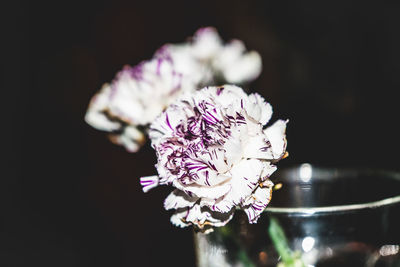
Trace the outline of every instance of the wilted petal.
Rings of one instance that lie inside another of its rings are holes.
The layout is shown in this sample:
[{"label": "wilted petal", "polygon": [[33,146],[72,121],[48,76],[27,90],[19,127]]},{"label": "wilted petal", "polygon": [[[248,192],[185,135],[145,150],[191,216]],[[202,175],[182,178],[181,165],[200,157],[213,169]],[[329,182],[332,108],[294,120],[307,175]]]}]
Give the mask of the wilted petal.
[{"label": "wilted petal", "polygon": [[139,131],[136,127],[132,126],[126,126],[124,130],[124,135],[128,137],[129,139],[133,140],[140,145],[141,145],[145,142],[145,138],[143,132]]},{"label": "wilted petal", "polygon": [[234,209],[232,209],[229,211],[224,213],[216,212],[215,212],[211,210],[207,207],[201,207],[201,211],[204,215],[205,213],[206,222],[210,222],[210,226],[214,226],[219,227],[226,225],[232,218],[233,217]]},{"label": "wilted petal", "polygon": [[269,181],[268,179],[277,169],[277,167],[269,162],[265,162],[264,160],[263,164],[264,166],[261,175],[261,182],[268,181]]},{"label": "wilted petal", "polygon": [[171,221],[174,225],[182,228],[187,226],[190,225],[194,225],[202,229],[205,225],[204,224],[209,216],[209,214],[204,213],[201,211],[201,207],[199,205],[195,205],[191,207],[177,209],[177,210],[171,217]]},{"label": "wilted petal", "polygon": [[215,226],[216,227],[220,227],[225,225],[232,219],[233,215],[233,209],[225,213],[221,213],[212,211],[207,207],[202,207],[196,204],[192,207],[188,209],[186,214],[182,212],[179,214],[180,220],[186,223],[189,223],[195,226],[197,230],[208,233],[211,227]]},{"label": "wilted petal", "polygon": [[128,126],[122,129],[120,134],[110,134],[110,140],[115,144],[121,145],[125,147],[127,151],[132,153],[138,151],[145,141],[145,137],[141,131],[137,130],[137,128],[132,126]]},{"label": "wilted petal", "polygon": [[267,136],[272,147],[272,151],[274,156],[274,159],[279,159],[285,154],[286,150],[286,136],[285,134],[287,121],[279,120],[269,127],[264,130],[265,135]]},{"label": "wilted petal", "polygon": [[177,209],[194,206],[195,202],[200,198],[196,197],[191,197],[182,191],[177,189],[170,193],[164,202],[164,208],[168,210],[171,209]]},{"label": "wilted petal", "polygon": [[201,211],[201,207],[198,205],[196,205],[191,208],[190,209],[187,217],[186,218],[187,221],[194,223],[198,225],[203,225],[209,215],[206,213]]},{"label": "wilted petal", "polygon": [[138,143],[128,137],[124,135],[112,134],[110,134],[109,137],[110,141],[115,144],[124,146],[126,150],[127,151],[133,153],[138,151],[140,147]]},{"label": "wilted petal", "polygon": [[245,212],[248,217],[250,223],[256,223],[261,214],[270,202],[272,193],[272,187],[268,187],[266,186],[264,187],[258,187],[252,195],[251,195],[246,204],[247,206],[243,207],[243,208]]},{"label": "wilted petal", "polygon": [[189,212],[189,208],[180,208],[182,209],[178,209],[171,217],[170,220],[172,224],[178,227],[183,228],[188,226],[191,224],[188,222],[186,222],[186,218]]}]

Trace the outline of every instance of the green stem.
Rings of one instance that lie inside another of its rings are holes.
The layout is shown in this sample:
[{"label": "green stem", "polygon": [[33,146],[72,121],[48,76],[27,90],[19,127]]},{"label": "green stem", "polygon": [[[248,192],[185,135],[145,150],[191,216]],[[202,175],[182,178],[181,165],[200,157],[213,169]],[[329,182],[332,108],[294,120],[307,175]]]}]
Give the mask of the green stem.
[{"label": "green stem", "polygon": [[293,252],[290,248],[286,237],[283,230],[276,219],[270,216],[270,224],[268,230],[269,235],[276,250],[281,257],[282,262],[284,267],[305,266],[301,259],[301,254]]}]

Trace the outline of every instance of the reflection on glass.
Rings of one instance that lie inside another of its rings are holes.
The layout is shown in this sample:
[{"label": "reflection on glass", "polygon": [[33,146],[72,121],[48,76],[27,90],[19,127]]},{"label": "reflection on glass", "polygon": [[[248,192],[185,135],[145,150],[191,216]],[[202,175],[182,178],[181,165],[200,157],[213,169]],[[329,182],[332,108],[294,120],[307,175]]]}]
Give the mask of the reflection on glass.
[{"label": "reflection on glass", "polygon": [[302,242],[302,247],[304,252],[308,252],[312,250],[314,246],[315,242],[315,239],[313,237],[309,236],[308,236],[304,238]]},{"label": "reflection on glass", "polygon": [[302,164],[296,167],[278,171],[274,176],[275,184],[282,183],[282,188],[274,192],[271,203],[257,224],[251,225],[247,223],[245,214],[239,212],[228,225],[208,235],[195,234],[196,244],[202,244],[202,248],[197,245],[197,258],[199,262],[198,266],[214,266],[215,261],[204,253],[207,246],[214,245],[218,246],[223,253],[219,253],[219,266],[276,266],[279,260],[279,256],[271,242],[267,232],[270,216],[275,217],[284,230],[291,250],[300,253],[304,263],[308,266],[322,267],[337,266],[366,267],[400,267],[399,247],[400,243],[400,173],[381,171],[345,169],[331,169],[317,168],[309,164]]},{"label": "reflection on glass", "polygon": [[312,176],[312,168],[310,164],[306,163],[300,165],[299,172],[300,179],[304,182],[309,182]]}]

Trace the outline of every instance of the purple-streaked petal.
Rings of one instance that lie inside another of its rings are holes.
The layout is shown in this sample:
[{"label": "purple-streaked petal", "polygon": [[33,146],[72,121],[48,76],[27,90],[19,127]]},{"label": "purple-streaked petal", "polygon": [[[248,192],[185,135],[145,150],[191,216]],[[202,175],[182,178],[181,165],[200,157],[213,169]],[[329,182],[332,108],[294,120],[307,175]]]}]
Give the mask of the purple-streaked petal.
[{"label": "purple-streaked petal", "polygon": [[171,218],[171,221],[177,225],[183,227],[187,224],[191,224],[195,226],[199,230],[203,232],[208,233],[211,226],[220,227],[225,225],[232,219],[233,215],[233,209],[228,212],[224,213],[215,212],[206,207],[202,207],[196,203],[193,207],[185,209],[178,209],[178,212],[173,215],[174,219]]},{"label": "purple-streaked petal", "polygon": [[191,95],[185,95],[178,101],[173,104],[151,125],[150,132],[153,147],[156,151],[158,159],[156,166],[160,177],[159,184],[169,184],[178,189],[168,196],[165,202],[166,209],[176,209],[177,213],[171,219],[176,225],[183,226],[191,224],[204,231],[208,230],[210,226],[224,225],[231,217],[236,207],[241,207],[246,210],[251,222],[255,222],[269,200],[263,199],[259,192],[268,192],[257,188],[272,188],[272,183],[269,179],[270,175],[276,170],[273,148],[268,137],[263,130],[263,123],[269,120],[272,110],[261,96],[254,94],[250,97],[244,94],[240,87],[225,85],[221,87],[207,87]]},{"label": "purple-streaked petal", "polygon": [[277,169],[277,167],[269,162],[262,161],[264,166],[261,174],[261,178],[260,180],[261,182],[268,181],[268,179]]},{"label": "purple-streaked petal", "polygon": [[159,179],[157,175],[151,175],[153,176],[149,176],[141,177],[140,179],[140,183],[142,187],[143,192],[147,193],[150,189],[157,187],[159,183]]},{"label": "purple-streaked petal", "polygon": [[252,158],[270,160],[274,158],[272,152],[271,145],[268,139],[263,135],[256,135],[258,136],[250,137],[248,138],[243,147],[243,157],[246,158]]},{"label": "purple-streaked petal", "polygon": [[[258,187],[249,199],[251,200],[247,202],[247,206],[243,207],[243,208],[245,212],[248,217],[250,223],[256,223],[261,214],[270,202],[272,194],[272,187],[268,187],[267,186],[263,187]],[[251,204],[248,203],[251,202]]]},{"label": "purple-streaked petal", "polygon": [[189,207],[192,207],[199,198],[197,197],[191,197],[182,191],[177,189],[170,193],[164,202],[164,207],[166,210],[173,209],[177,209]]},{"label": "purple-streaked petal", "polygon": [[253,159],[249,160],[244,159],[233,167],[231,171],[232,177],[231,181],[232,189],[225,195],[222,198],[218,199],[214,205],[210,206],[210,210],[221,212],[227,212],[233,207],[238,205],[245,199],[249,196],[258,185],[259,180],[263,169],[263,164],[258,160]]}]

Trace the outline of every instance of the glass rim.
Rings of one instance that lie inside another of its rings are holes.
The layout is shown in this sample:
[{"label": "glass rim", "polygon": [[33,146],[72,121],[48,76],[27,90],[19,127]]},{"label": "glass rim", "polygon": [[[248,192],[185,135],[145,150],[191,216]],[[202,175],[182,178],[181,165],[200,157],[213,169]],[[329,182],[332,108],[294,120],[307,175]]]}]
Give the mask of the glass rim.
[{"label": "glass rim", "polygon": [[[374,209],[400,203],[400,191],[399,194],[395,196],[385,198],[380,200],[356,204],[336,205],[327,206],[307,207],[274,207],[268,206],[263,212],[278,213],[289,213],[299,215],[307,216],[317,214],[331,213],[352,211],[368,209]],[[349,169],[345,168],[329,168],[319,167],[309,163],[303,163],[290,167],[285,171],[293,171],[301,168],[301,166],[307,165],[312,167],[313,169],[325,171],[336,171],[351,172],[359,174],[362,173],[366,173],[370,174],[374,173],[379,174],[384,174],[400,181],[400,173],[395,171],[391,171],[379,169],[359,168],[353,168]]]}]

